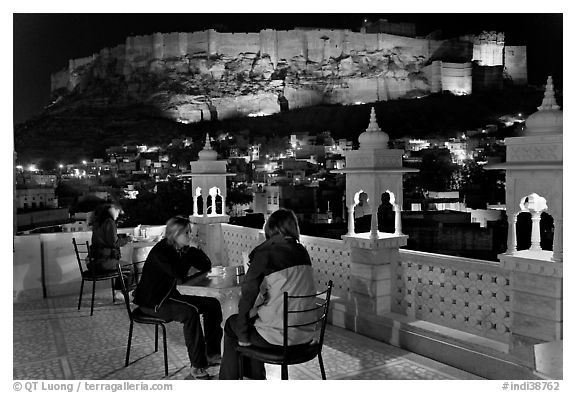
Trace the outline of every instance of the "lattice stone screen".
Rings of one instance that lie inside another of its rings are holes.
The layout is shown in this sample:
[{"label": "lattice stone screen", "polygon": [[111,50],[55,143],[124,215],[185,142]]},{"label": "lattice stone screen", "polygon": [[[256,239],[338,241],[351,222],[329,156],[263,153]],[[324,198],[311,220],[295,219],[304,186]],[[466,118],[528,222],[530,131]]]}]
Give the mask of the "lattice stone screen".
[{"label": "lattice stone screen", "polygon": [[[324,285],[331,279],[334,285],[333,292],[335,296],[340,296],[347,297],[349,290],[350,270],[350,251],[345,245],[343,241],[339,240],[306,236],[301,236],[301,242],[310,254],[316,280],[319,287]],[[224,255],[227,255],[227,265],[237,265],[242,264],[242,252],[249,252],[262,241],[259,234],[261,230],[226,224],[222,224]]]},{"label": "lattice stone screen", "polygon": [[307,250],[311,258],[317,283],[321,286],[325,285],[329,280],[333,280],[333,292],[335,296],[348,297],[351,270],[350,263],[350,250],[342,240],[305,236],[301,236],[301,242]]},{"label": "lattice stone screen", "polygon": [[409,316],[503,342],[507,342],[510,330],[511,318],[510,282],[508,272],[501,269],[499,263],[404,250],[400,250],[400,260],[394,268],[395,286],[393,296],[392,310]]},{"label": "lattice stone screen", "polygon": [[245,252],[249,253],[258,245],[262,242],[260,235],[261,230],[257,229],[227,224],[221,224],[223,239],[223,244],[224,250],[223,255],[227,255],[227,266],[235,266],[243,264],[243,258],[242,253]]}]

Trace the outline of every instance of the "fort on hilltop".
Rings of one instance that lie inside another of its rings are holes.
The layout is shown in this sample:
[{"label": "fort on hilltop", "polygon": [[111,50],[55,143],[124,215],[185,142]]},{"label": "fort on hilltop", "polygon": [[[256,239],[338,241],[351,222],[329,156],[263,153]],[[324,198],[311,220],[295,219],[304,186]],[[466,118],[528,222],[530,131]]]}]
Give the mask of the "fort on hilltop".
[{"label": "fort on hilltop", "polygon": [[410,37],[381,33],[356,32],[338,29],[297,29],[285,31],[266,29],[253,33],[221,33],[213,30],[185,33],[179,32],[127,37],[125,43],[112,48],[105,48],[89,57],[69,60],[68,67],[51,76],[51,89],[54,95],[66,95],[90,79],[120,77],[125,81],[127,94],[132,99],[149,102],[160,93],[143,87],[143,75],[168,77],[180,84],[177,94],[170,94],[157,104],[168,117],[184,123],[249,115],[267,115],[281,111],[282,105],[291,109],[325,103],[355,104],[415,97],[443,91],[463,95],[478,91],[501,88],[504,78],[515,84],[527,84],[526,46],[505,47],[504,33],[489,32],[443,40]]}]

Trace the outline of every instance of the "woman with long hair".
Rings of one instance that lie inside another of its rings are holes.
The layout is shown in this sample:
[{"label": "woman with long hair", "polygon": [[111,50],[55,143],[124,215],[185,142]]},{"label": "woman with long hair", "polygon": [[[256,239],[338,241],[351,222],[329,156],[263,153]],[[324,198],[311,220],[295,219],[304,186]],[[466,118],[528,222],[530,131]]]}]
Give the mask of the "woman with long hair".
[{"label": "woman with long hair", "polygon": [[[119,237],[117,233],[117,228],[116,221],[121,211],[121,207],[113,203],[107,203],[97,207],[94,213],[94,217],[92,223],[92,234],[90,250],[91,258],[87,265],[88,269],[98,274],[110,272],[115,272],[118,264],[122,265],[129,286],[133,285],[134,275],[134,267],[130,261],[121,261],[121,256],[120,247],[124,246],[130,239],[128,236],[124,237]],[[121,297],[121,282],[117,279],[114,285],[115,293],[115,298]]]},{"label": "woman with long hair", "polygon": [[[142,271],[142,275],[134,294],[134,303],[138,305],[144,313],[164,319],[184,323],[183,332],[191,364],[190,377],[196,379],[204,379],[209,378],[206,368],[220,362],[220,350],[222,334],[221,324],[222,320],[221,305],[217,299],[209,297],[182,295],[177,289],[176,285],[178,281],[184,281],[191,276],[211,270],[211,261],[203,251],[195,247],[192,241],[192,227],[190,221],[184,217],[177,216],[169,219],[166,224],[165,237],[152,248],[146,260]],[[204,331],[200,322],[200,316],[203,317]]]},{"label": "woman with long hair", "polygon": [[[238,366],[239,356],[236,350],[237,346],[251,346],[270,348],[282,348],[283,340],[283,294],[286,290],[291,295],[308,295],[316,293],[315,283],[309,254],[299,241],[300,234],[296,216],[291,210],[281,209],[271,214],[264,226],[266,241],[255,248],[249,255],[250,264],[242,285],[238,313],[229,317],[226,322],[224,330],[224,349],[220,371],[220,379],[239,379]],[[310,342],[314,335],[313,329],[308,326],[289,330],[289,344],[294,345]],[[244,376],[254,379],[266,379],[264,363],[256,360],[244,361]],[[291,310],[305,310],[311,308],[310,299],[304,299],[291,306]]]}]

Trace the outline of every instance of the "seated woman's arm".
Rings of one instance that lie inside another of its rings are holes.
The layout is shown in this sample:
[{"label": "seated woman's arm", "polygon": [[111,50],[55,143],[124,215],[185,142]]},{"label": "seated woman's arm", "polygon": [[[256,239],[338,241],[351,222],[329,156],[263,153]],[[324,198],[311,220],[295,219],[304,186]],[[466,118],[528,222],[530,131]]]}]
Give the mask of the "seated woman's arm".
[{"label": "seated woman's arm", "polygon": [[260,287],[265,276],[266,263],[267,259],[265,253],[261,252],[257,252],[253,256],[248,270],[243,281],[241,291],[242,294],[238,306],[238,316],[237,321],[238,325],[238,340],[243,343],[250,343],[248,332],[252,325],[251,321],[250,312],[253,307],[260,292]]},{"label": "seated woman's arm", "polygon": [[210,271],[212,266],[209,257],[200,249],[194,247],[190,247],[186,252],[185,257],[186,263],[190,266],[188,272],[189,276],[194,274],[206,272]]},{"label": "seated woman's arm", "polygon": [[145,263],[153,263],[163,272],[169,276],[179,280],[184,280],[187,276],[190,265],[189,263],[185,263],[181,258],[179,258],[176,252],[170,252],[166,249],[156,248],[156,245],[150,252]]}]

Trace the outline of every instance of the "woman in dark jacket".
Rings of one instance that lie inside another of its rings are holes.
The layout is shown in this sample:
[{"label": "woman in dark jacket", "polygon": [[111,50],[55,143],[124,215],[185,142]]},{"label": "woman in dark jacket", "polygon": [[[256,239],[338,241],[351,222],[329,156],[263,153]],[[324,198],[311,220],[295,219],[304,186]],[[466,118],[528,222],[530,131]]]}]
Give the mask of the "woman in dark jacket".
[{"label": "woman in dark jacket", "polygon": [[92,227],[91,252],[92,261],[88,267],[98,273],[110,271],[115,271],[121,256],[120,253],[120,248],[128,242],[129,238],[118,238],[117,231],[116,221],[121,210],[119,206],[112,204],[104,204],[95,209]]},{"label": "woman in dark jacket", "polygon": [[[197,379],[210,377],[205,369],[210,365],[217,364],[220,360],[220,350],[222,334],[221,324],[222,320],[221,305],[217,299],[208,297],[183,295],[179,293],[176,287],[177,282],[185,281],[188,277],[211,270],[211,262],[203,251],[191,245],[191,222],[185,217],[172,217],[166,224],[165,238],[155,245],[149,253],[143,268],[142,275],[134,294],[134,303],[138,305],[144,313],[164,319],[177,321],[184,324],[183,331],[191,366],[190,376]],[[204,333],[200,321],[200,314],[204,317]]]},{"label": "woman in dark jacket", "polygon": [[[243,346],[253,345],[257,347],[272,348],[281,348],[283,341],[283,294],[286,290],[291,295],[308,295],[316,293],[315,282],[309,254],[299,242],[299,229],[295,214],[291,210],[281,209],[271,214],[264,227],[267,240],[252,251],[250,255],[250,266],[243,281],[238,313],[228,318],[225,325],[224,350],[220,372],[220,379],[239,379],[238,367],[239,357],[236,349],[238,345]],[[310,342],[315,335],[312,325],[289,330],[288,345],[296,345]],[[244,376],[254,379],[265,379],[266,375],[263,362],[251,359],[244,362]],[[304,298],[290,304],[290,310],[306,310],[314,307],[314,299]],[[310,321],[298,320],[291,320],[291,323],[305,323]]]},{"label": "woman in dark jacket", "polygon": [[[110,272],[115,272],[119,263],[123,266],[128,286],[132,285],[134,277],[133,266],[130,262],[121,261],[121,256],[120,247],[124,246],[129,241],[129,237],[119,238],[117,234],[116,220],[119,215],[121,210],[119,206],[114,204],[106,204],[96,207],[94,214],[94,219],[92,225],[92,236],[90,249],[91,259],[87,265],[88,269],[98,274]],[[118,279],[113,287],[119,292],[122,288],[121,283]]]}]

